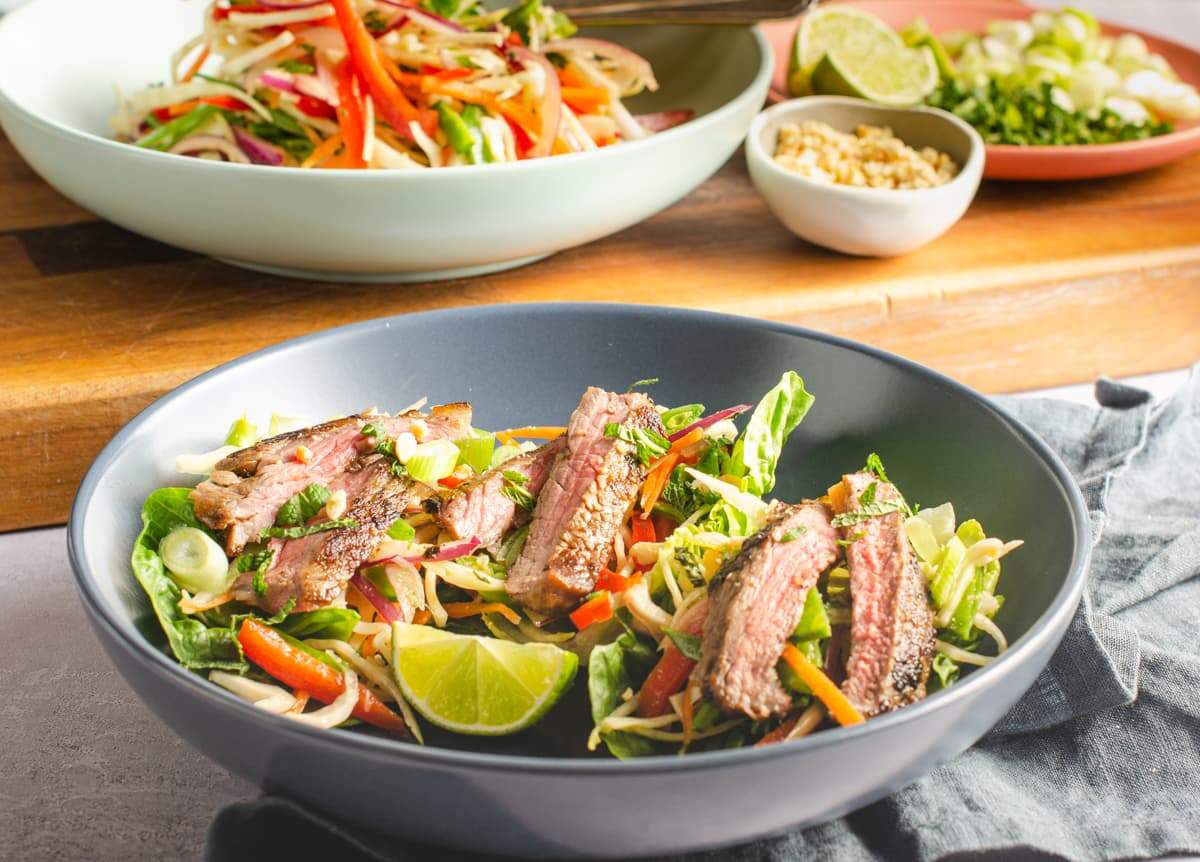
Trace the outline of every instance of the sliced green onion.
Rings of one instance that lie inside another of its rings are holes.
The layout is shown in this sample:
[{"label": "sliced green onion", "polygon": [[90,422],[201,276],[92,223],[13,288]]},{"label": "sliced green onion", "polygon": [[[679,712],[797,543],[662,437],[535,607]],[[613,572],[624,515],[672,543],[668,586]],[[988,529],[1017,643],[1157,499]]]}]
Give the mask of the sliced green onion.
[{"label": "sliced green onion", "polygon": [[453,442],[446,440],[434,440],[418,445],[405,465],[408,473],[416,480],[427,483],[432,483],[449,475],[454,471],[459,459],[459,448]]},{"label": "sliced green onion", "polygon": [[955,584],[955,576],[966,552],[966,547],[957,536],[952,536],[944,547],[941,559],[930,583],[930,590],[934,603],[939,610],[944,609],[946,603],[953,595]]},{"label": "sliced green onion", "polygon": [[937,541],[929,521],[918,516],[908,518],[905,524],[905,532],[910,543],[922,561],[931,564],[935,561],[941,551],[941,546]]},{"label": "sliced green onion", "polygon": [[477,473],[481,473],[487,470],[491,465],[495,447],[495,436],[474,436],[460,439],[455,442],[460,451],[460,460],[471,467]]},{"label": "sliced green onion", "polygon": [[491,467],[494,468],[516,456],[520,455],[522,450],[517,444],[506,444],[495,449],[492,456],[491,463]]},{"label": "sliced green onion", "polygon": [[292,431],[304,427],[304,420],[300,417],[276,413],[272,413],[269,424],[269,436],[274,436]]},{"label": "sliced green onion", "polygon": [[173,579],[181,587],[195,594],[202,593],[220,594],[227,589],[232,579],[229,562],[222,548],[202,530],[190,527],[180,527],[167,534],[159,543],[158,553]]},{"label": "sliced green onion", "polygon": [[704,404],[689,404],[670,408],[659,415],[665,429],[670,433],[680,430],[700,418],[704,411]]},{"label": "sliced green onion", "polygon": [[818,640],[830,637],[832,633],[829,619],[819,591],[814,586],[807,593],[801,618],[793,632],[792,638],[799,642]]},{"label": "sliced green onion", "polygon": [[224,442],[227,445],[244,448],[253,444],[257,439],[257,426],[249,421],[245,413],[231,424]]},{"label": "sliced green onion", "polygon": [[400,541],[411,541],[415,536],[415,529],[407,520],[400,518],[395,521],[388,529],[387,534],[389,538]]},{"label": "sliced green onion", "polygon": [[939,545],[945,545],[954,534],[955,526],[955,514],[952,504],[948,502],[936,507],[922,510],[915,516],[928,522],[932,530],[935,539]]}]

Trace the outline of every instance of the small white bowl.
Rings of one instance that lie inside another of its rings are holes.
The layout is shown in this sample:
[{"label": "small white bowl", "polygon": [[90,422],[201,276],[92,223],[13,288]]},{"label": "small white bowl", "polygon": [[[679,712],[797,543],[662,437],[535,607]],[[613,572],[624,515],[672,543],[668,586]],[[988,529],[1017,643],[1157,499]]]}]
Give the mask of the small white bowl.
[{"label": "small white bowl", "polygon": [[[925,107],[903,108],[881,106],[859,99],[834,96],[814,96],[785,101],[757,115],[750,127],[745,148],[750,177],[772,211],[789,230],[807,241],[852,255],[885,257],[907,253],[939,237],[961,218],[977,191],[984,164],[984,142],[973,128],[947,111]],[[951,156],[960,166],[960,172],[947,184],[930,189],[900,190],[847,186],[807,179],[777,164],[773,158],[780,125],[819,120],[841,131],[851,132],[860,124],[890,127],[901,140],[917,149],[928,145]]]}]

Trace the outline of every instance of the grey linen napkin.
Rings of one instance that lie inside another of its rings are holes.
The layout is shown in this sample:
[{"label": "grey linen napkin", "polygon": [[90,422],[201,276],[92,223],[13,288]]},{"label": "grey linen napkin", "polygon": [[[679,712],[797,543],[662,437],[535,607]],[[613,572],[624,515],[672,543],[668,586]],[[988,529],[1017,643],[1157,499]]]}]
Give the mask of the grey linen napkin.
[{"label": "grey linen napkin", "polygon": [[[998,399],[1003,406],[1042,436],[1071,469],[1088,502],[1096,541],[1086,594],[1057,653],[1030,691],[988,735],[953,761],[892,796],[837,821],[751,845],[675,858],[674,862],[788,862],[811,859],[1033,859],[1112,860],[1200,852],[1200,490],[1200,364],[1172,400],[1155,406],[1142,390],[1101,379],[1095,387],[1099,409],[1048,399]],[[482,858],[396,842],[347,831],[283,799],[269,796],[223,809],[210,829],[206,858],[218,862],[269,857],[380,860],[470,860]]]}]

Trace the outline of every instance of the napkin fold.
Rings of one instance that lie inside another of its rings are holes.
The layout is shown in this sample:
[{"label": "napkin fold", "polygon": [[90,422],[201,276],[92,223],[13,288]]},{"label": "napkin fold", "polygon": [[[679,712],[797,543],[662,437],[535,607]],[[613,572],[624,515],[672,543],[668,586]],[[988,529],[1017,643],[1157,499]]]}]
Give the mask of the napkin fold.
[{"label": "napkin fold", "polygon": [[[1042,398],[996,400],[1054,448],[1071,470],[1088,503],[1095,542],[1086,592],[1057,653],[1026,695],[995,728],[959,757],[894,795],[834,822],[737,848],[673,857],[673,862],[773,862],[832,858],[853,860],[1130,859],[1200,851],[1200,368],[1198,364],[1184,387],[1170,400],[1156,405],[1145,390],[1102,379],[1096,385],[1097,408]],[[206,859],[221,862],[269,857],[335,859],[367,862],[443,860],[470,862],[484,857],[415,845],[349,831],[285,799],[269,796],[223,809],[209,830]]]}]

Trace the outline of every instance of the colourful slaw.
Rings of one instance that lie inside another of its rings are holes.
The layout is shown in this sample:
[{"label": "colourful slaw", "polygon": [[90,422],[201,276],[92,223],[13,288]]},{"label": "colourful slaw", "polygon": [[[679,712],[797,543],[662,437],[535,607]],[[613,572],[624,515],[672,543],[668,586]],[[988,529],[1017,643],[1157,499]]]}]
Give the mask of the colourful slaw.
[{"label": "colourful slaw", "polygon": [[150,86],[123,99],[111,125],[118,139],[143,148],[227,162],[308,168],[378,168],[413,169],[510,162],[597,149],[648,136],[690,118],[686,110],[633,117],[621,99],[659,88],[649,62],[632,51],[606,40],[577,37],[570,19],[535,0],[493,11],[469,0],[259,0],[216,0],[204,10],[203,31],[174,52],[169,83]]}]

